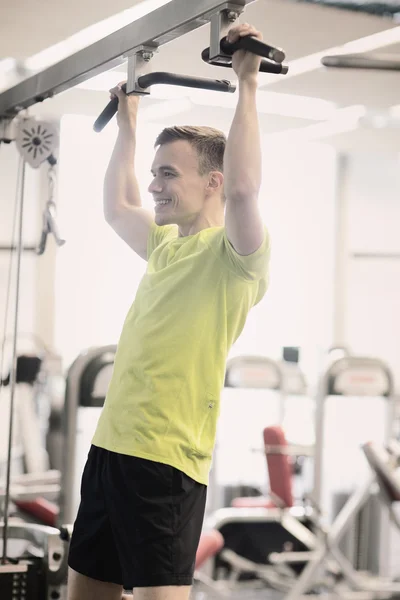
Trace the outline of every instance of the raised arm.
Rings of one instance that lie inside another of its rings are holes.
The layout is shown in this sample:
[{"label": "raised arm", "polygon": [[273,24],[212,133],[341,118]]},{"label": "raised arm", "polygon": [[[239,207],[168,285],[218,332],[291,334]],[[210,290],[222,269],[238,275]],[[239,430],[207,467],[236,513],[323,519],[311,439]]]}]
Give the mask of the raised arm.
[{"label": "raised arm", "polygon": [[118,86],[111,90],[111,94],[119,97],[119,105],[117,117],[119,129],[116,141],[105,176],[104,185],[104,202],[103,206],[105,219],[116,232],[138,255],[147,260],[147,243],[150,226],[154,220],[153,213],[142,208],[139,188],[135,172],[135,164],[137,117],[139,101],[139,96],[127,96]]},{"label": "raised arm", "polygon": [[[246,51],[239,50],[233,56],[233,67],[238,77],[239,96],[236,110],[227,141],[224,160],[224,187],[226,198],[225,226],[228,239],[237,252],[242,255],[248,255],[254,253],[262,244],[264,237],[264,228],[259,210],[258,199],[262,176],[262,165],[260,136],[256,102],[257,85],[260,62],[261,58]],[[241,36],[250,35],[262,40],[262,35],[253,27],[247,24],[242,24],[231,29],[228,35],[228,40],[235,43]]]}]

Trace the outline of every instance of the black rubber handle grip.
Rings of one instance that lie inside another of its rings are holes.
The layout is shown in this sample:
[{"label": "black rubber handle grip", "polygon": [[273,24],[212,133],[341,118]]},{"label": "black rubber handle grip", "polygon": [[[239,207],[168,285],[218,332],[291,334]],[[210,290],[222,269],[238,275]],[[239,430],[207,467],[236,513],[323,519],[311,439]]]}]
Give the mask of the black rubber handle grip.
[{"label": "black rubber handle grip", "polygon": [[[107,124],[111,120],[118,110],[118,105],[119,101],[117,97],[113,97],[109,102],[97,118],[93,126],[94,131],[98,132],[102,131]],[[121,86],[122,91],[126,92],[126,83]]]},{"label": "black rubber handle grip", "polygon": [[[225,80],[216,80],[204,78],[198,78],[190,76],[186,76],[165,72],[153,72],[139,77],[137,82],[140,87],[145,89],[155,84],[164,84],[217,91],[233,93],[237,87],[229,81]],[[113,98],[107,105],[96,120],[93,126],[94,132],[101,132],[118,110],[118,98]],[[122,84],[121,89],[126,93],[126,84]]]},{"label": "black rubber handle grip", "polygon": [[[288,71],[288,66],[265,59],[262,59],[260,65],[259,71],[262,72],[276,74],[286,74]],[[209,56],[210,52],[210,48],[206,48],[202,53],[201,56],[204,61],[214,66],[232,68],[232,62],[218,62],[218,60],[211,60],[210,62]]]},{"label": "black rubber handle grip", "polygon": [[237,87],[228,80],[217,80],[213,79],[188,76],[166,72],[154,72],[142,76],[138,78],[138,83],[140,87],[145,88],[155,84],[164,84],[185,87],[216,91],[228,92],[233,93]]},{"label": "black rubber handle grip", "polygon": [[221,51],[229,55],[233,55],[238,49],[246,50],[252,53],[278,63],[282,63],[285,58],[285,53],[282,49],[273,47],[258,39],[252,36],[245,36],[240,38],[237,42],[233,43],[228,42],[226,37],[221,39],[220,44]]}]

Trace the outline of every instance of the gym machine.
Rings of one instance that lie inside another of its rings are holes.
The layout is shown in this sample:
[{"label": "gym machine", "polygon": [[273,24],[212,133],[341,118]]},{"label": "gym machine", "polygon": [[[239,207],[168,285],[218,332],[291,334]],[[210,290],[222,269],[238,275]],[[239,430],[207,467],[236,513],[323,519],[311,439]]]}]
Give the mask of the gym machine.
[{"label": "gym machine", "polygon": [[[316,532],[320,544],[317,552],[311,556],[307,566],[285,599],[296,600],[308,592],[315,584],[317,575],[322,567],[326,569],[330,550],[337,561],[340,575],[346,584],[341,586],[339,596],[344,598],[358,592],[360,598],[374,599],[379,592],[399,593],[400,585],[389,584],[386,580],[389,550],[389,524],[387,515],[373,492],[371,476],[360,448],[369,442],[387,447],[394,433],[395,419],[395,401],[392,375],[387,365],[379,359],[366,357],[346,356],[332,363],[320,379],[316,401],[316,443],[315,447],[313,503],[325,518],[320,519]],[[336,511],[334,501],[338,494],[342,494],[342,507]],[[329,472],[329,486],[325,480]],[[278,559],[286,560],[284,554]]]},{"label": "gym machine", "polygon": [[[216,579],[227,577],[227,565],[230,576],[282,590],[295,583],[294,575],[285,571],[285,561],[290,560],[290,552],[301,552],[304,562],[317,545],[317,536],[311,532],[319,526],[315,525],[313,512],[310,507],[292,507],[287,510],[278,507],[274,509],[246,509],[225,508],[215,512],[207,521],[207,529],[216,528],[225,537],[225,547],[213,560],[213,574]],[[81,474],[93,432],[96,426],[111,375],[116,347],[111,345],[101,348],[91,349],[81,354],[70,367],[67,378],[63,434],[65,438],[63,445],[65,462],[62,477],[59,523],[73,523],[79,501],[79,486]],[[391,396],[391,377],[385,365],[378,360],[347,357],[332,364],[321,379],[318,398],[319,408],[329,406],[330,396],[348,394],[371,398],[369,410],[377,403],[377,410],[371,414],[375,439],[385,435],[387,422],[391,420],[388,412]],[[242,394],[245,388],[247,396],[253,393],[262,393],[266,386],[278,391],[274,412],[276,418],[283,414],[281,399],[287,400],[291,393],[305,389],[305,382],[301,372],[291,371],[291,384],[283,384],[286,366],[262,357],[236,357],[227,364],[224,394],[229,394],[223,399],[228,407],[230,393]],[[330,447],[321,441],[326,427],[316,426],[316,445],[325,449]],[[45,530],[60,544],[60,533],[57,528]],[[268,553],[271,559],[268,565],[263,564],[262,560]],[[323,420],[319,409],[317,423],[325,422],[328,412]],[[282,538],[279,543],[272,542],[274,533]],[[317,479],[316,491],[321,488],[322,481]],[[271,541],[271,546],[265,549],[265,540]],[[280,386],[284,389],[283,397],[279,395]],[[60,593],[52,586],[52,593]],[[44,555],[41,564],[45,564],[46,560]],[[43,548],[47,547],[44,539]],[[63,555],[57,551],[56,556]]]},{"label": "gym machine", "polygon": [[[237,356],[227,361],[225,383],[221,398],[221,410],[210,478],[209,496],[207,508],[207,514],[223,506],[229,506],[235,495],[249,494],[251,490],[258,495],[266,482],[266,472],[263,449],[260,448],[262,440],[262,431],[265,426],[279,424],[284,427],[288,419],[301,405],[304,418],[312,419],[312,409],[311,402],[307,395],[307,384],[304,376],[297,363],[286,360],[276,360],[262,356]],[[243,415],[251,410],[251,418],[243,419]]]},{"label": "gym machine", "polygon": [[[221,401],[221,412],[217,435],[216,458],[213,463],[211,493],[218,494],[206,516],[205,528],[219,531],[224,539],[224,546],[214,556],[209,564],[207,573],[216,583],[219,589],[231,594],[260,589],[286,591],[295,578],[284,567],[285,577],[281,576],[278,569],[265,560],[269,554],[287,548],[302,553],[315,549],[314,537],[309,530],[312,511],[309,507],[289,506],[282,520],[282,499],[272,493],[269,497],[253,495],[248,498],[229,498],[221,498],[230,476],[238,476],[237,471],[244,472],[249,478],[249,471],[259,478],[267,474],[265,452],[275,452],[276,446],[260,446],[264,426],[282,424],[299,403],[307,419],[312,420],[314,414],[312,401],[307,397],[307,386],[305,378],[296,361],[285,360],[277,361],[261,356],[238,356],[229,360],[227,364],[225,383]],[[278,478],[287,478],[288,487],[293,485],[293,473],[286,459],[309,454],[309,448],[287,444],[284,452],[277,454]],[[251,411],[252,419],[242,419],[247,411]],[[246,450],[243,446],[248,446],[248,462],[244,461]],[[254,425],[248,432],[243,429],[249,427],[249,422]],[[266,427],[273,435],[275,427]],[[248,484],[256,482],[254,478],[246,480]],[[288,349],[284,349],[283,356],[287,359]],[[270,487],[274,488],[270,471]],[[235,412],[238,425],[234,425]]]},{"label": "gym machine", "polygon": [[[12,439],[10,484],[8,488],[8,518],[0,523],[0,552],[7,557],[0,566],[0,597],[6,600],[40,598],[44,600],[61,598],[61,588],[67,574],[67,546],[58,528],[46,525],[41,521],[48,516],[48,509],[59,496],[60,488],[59,471],[49,470],[49,460],[45,448],[47,431],[41,427],[40,411],[50,412],[52,376],[58,373],[58,357],[42,347],[38,356],[31,353],[22,354],[17,357],[15,373],[15,418],[17,422],[14,431],[17,435]],[[2,410],[10,411],[10,398],[2,394]],[[3,392],[7,391],[12,377],[11,373],[1,382],[4,387]],[[0,501],[3,508],[7,492],[6,488],[0,488]],[[6,469],[2,474],[6,479]]]},{"label": "gym machine", "polygon": [[[367,441],[382,445],[388,443],[393,431],[394,403],[392,377],[387,365],[378,359],[350,356],[332,362],[321,376],[316,397],[315,445],[314,450],[314,490],[309,499],[310,505],[303,507],[271,509],[230,508],[217,510],[207,524],[221,533],[225,540],[224,548],[214,556],[214,578],[240,581],[243,574],[250,574],[265,584],[287,592],[286,600],[297,600],[300,596],[318,591],[330,592],[341,597],[350,597],[354,590],[359,592],[358,598],[375,598],[380,591],[398,592],[400,585],[391,583],[382,578],[387,570],[388,548],[388,522],[373,492],[370,474],[360,449]],[[284,531],[284,540],[279,551],[271,551],[271,530],[265,525],[271,520],[281,536]],[[340,495],[345,496],[343,509],[336,510],[334,501]],[[361,570],[368,571],[368,577],[359,575]],[[329,472],[329,483],[321,476]],[[332,552],[336,560],[332,566]]]},{"label": "gym machine", "polygon": [[59,501],[59,522],[72,524],[75,520],[80,502],[80,483],[90,446],[105,399],[106,394],[111,377],[117,347],[113,345],[93,348],[81,353],[72,364],[67,373],[65,402],[63,414],[63,454],[64,460],[61,475],[61,493]]},{"label": "gym machine", "polygon": [[[400,500],[398,470],[400,462],[400,447],[397,441],[391,440],[385,445],[379,444],[369,441],[363,444],[361,448],[371,471],[363,484],[353,492],[330,527],[317,530],[318,543],[314,552],[310,553],[308,564],[286,596],[284,600],[297,600],[302,597],[307,598],[310,592],[321,578],[329,569],[334,572],[331,594],[338,598],[350,598],[354,600],[398,597],[400,590],[399,580],[383,574],[374,574],[367,570],[357,569],[345,555],[340,545],[341,538],[351,526],[369,501],[372,496],[379,502],[381,508],[388,512],[392,524],[399,530],[400,523],[392,504]],[[284,564],[285,558],[289,562],[294,556],[275,556],[279,564]],[[388,558],[389,547],[385,547],[385,558]],[[326,593],[327,589],[320,586],[320,590]]]}]

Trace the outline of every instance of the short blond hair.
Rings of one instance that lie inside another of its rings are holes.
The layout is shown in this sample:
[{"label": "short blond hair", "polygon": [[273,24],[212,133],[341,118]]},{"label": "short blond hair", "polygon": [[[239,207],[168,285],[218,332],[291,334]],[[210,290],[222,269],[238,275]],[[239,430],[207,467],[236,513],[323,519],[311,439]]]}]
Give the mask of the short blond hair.
[{"label": "short blond hair", "polygon": [[196,149],[199,161],[199,174],[204,175],[212,171],[216,171],[223,172],[223,163],[226,144],[226,137],[224,133],[214,128],[203,126],[172,126],[164,129],[158,136],[155,143],[155,148],[179,140],[186,140]]}]

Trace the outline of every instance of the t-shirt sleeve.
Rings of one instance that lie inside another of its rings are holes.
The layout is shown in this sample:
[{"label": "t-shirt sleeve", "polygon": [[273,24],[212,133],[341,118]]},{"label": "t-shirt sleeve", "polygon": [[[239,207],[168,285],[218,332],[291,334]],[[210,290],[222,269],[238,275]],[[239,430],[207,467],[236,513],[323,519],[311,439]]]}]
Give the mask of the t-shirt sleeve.
[{"label": "t-shirt sleeve", "polygon": [[147,258],[149,259],[153,251],[161,244],[165,241],[172,239],[177,237],[177,226],[174,225],[158,226],[154,223],[151,223],[150,229],[147,242]]},{"label": "t-shirt sleeve", "polygon": [[245,256],[238,254],[227,238],[225,227],[223,230],[220,249],[220,255],[222,260],[229,270],[238,276],[249,281],[256,281],[262,279],[268,275],[270,256],[270,238],[268,230],[264,225],[264,238],[261,245],[254,253]]}]

